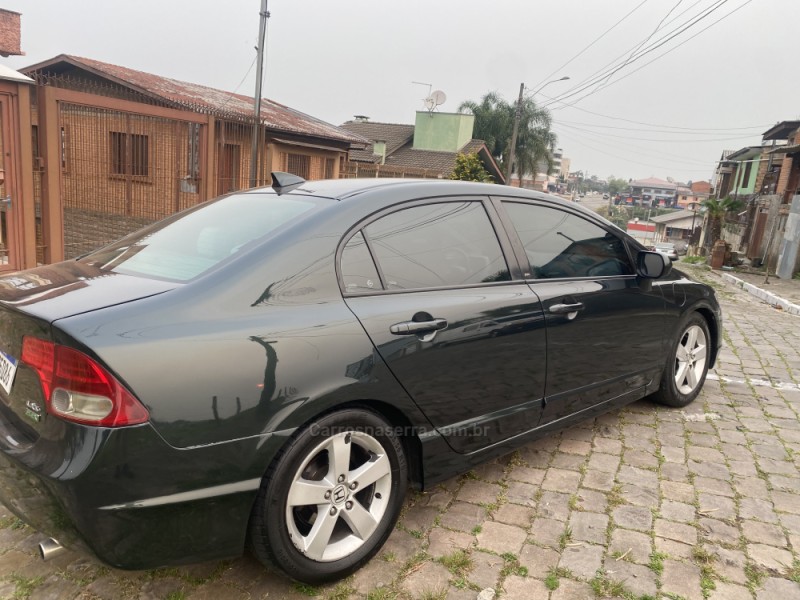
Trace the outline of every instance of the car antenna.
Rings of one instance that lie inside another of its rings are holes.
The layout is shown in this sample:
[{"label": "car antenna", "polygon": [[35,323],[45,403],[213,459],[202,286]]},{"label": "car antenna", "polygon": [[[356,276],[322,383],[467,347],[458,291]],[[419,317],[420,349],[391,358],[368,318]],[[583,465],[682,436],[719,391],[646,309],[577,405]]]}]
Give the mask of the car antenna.
[{"label": "car antenna", "polygon": [[289,192],[306,183],[306,180],[296,175],[284,172],[272,172],[272,187],[278,195]]}]

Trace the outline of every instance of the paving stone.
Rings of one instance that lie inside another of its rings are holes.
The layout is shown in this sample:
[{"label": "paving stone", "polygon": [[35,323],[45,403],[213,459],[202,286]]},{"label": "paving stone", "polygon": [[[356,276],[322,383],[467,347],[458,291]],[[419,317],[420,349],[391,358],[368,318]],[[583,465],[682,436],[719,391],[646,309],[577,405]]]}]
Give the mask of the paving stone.
[{"label": "paving stone", "polygon": [[599,436],[595,436],[592,442],[595,451],[601,453],[619,456],[622,452],[622,443],[618,440]]},{"label": "paving stone", "polygon": [[617,480],[622,483],[627,483],[643,487],[647,487],[653,489],[658,489],[658,477],[655,472],[627,465],[622,465],[617,475]]},{"label": "paving stone", "polygon": [[695,521],[695,507],[692,505],[680,502],[676,502],[671,500],[664,500],[661,505],[660,512],[664,518],[672,521],[685,522]]},{"label": "paving stone", "polygon": [[584,487],[609,492],[614,486],[614,474],[600,471],[588,471],[584,477],[582,484]]},{"label": "paving stone", "polygon": [[395,529],[390,535],[387,541],[380,551],[380,555],[389,554],[393,555],[398,562],[405,563],[418,552],[422,549],[422,539],[416,538],[408,533],[399,529]]},{"label": "paving stone", "polygon": [[723,464],[700,462],[691,460],[687,462],[690,473],[703,477],[722,480],[724,481],[730,479],[731,473],[727,466]]},{"label": "paving stone", "polygon": [[656,536],[654,539],[654,545],[656,552],[664,554],[671,558],[691,561],[693,557],[694,549],[692,545],[687,544],[670,539]]},{"label": "paving stone", "polygon": [[787,568],[792,565],[793,559],[792,553],[788,550],[767,545],[761,544],[747,544],[747,553],[752,560],[757,564],[779,573],[783,573]]},{"label": "paving stone", "polygon": [[592,589],[587,583],[566,579],[562,579],[558,588],[551,593],[550,600],[595,600],[595,595]]},{"label": "paving stone", "polygon": [[695,489],[701,493],[705,492],[706,493],[733,498],[734,494],[731,484],[724,480],[705,477],[696,477],[694,481]]},{"label": "paving stone", "polygon": [[478,466],[473,469],[478,478],[490,482],[495,483],[503,480],[505,476],[504,467],[496,462],[490,462]]},{"label": "paving stone", "polygon": [[486,509],[480,506],[466,502],[454,502],[447,511],[442,514],[439,518],[439,524],[450,529],[456,529],[470,533],[478,526],[483,524],[486,519]]},{"label": "paving stone", "polygon": [[474,551],[471,556],[473,567],[469,573],[467,579],[482,589],[489,588],[497,589],[499,577],[504,565],[504,561],[501,557],[491,554],[479,551]]},{"label": "paving stone", "polygon": [[572,539],[576,541],[585,541],[600,544],[606,544],[606,531],[608,523],[608,516],[604,514],[585,512],[573,512],[570,518],[569,523],[572,529]]},{"label": "paving stone", "polygon": [[772,491],[771,494],[775,509],[781,512],[785,512],[800,515],[800,495],[778,491]]},{"label": "paving stone", "polygon": [[652,525],[652,514],[650,510],[644,507],[630,506],[619,506],[613,510],[612,516],[616,525],[623,528],[644,531],[649,531]]},{"label": "paving stone", "polygon": [[530,527],[534,513],[533,509],[515,504],[505,504],[493,513],[493,519],[499,522],[527,529]]},{"label": "paving stone", "polygon": [[604,548],[600,546],[585,544],[575,546],[567,546],[562,552],[559,567],[567,568],[574,574],[581,578],[589,579],[593,578],[596,572],[602,565],[602,560],[604,553]]},{"label": "paving stone", "polygon": [[[233,600],[249,600],[250,596],[249,593],[238,590],[220,582],[210,582],[199,586],[185,595],[186,600],[217,600],[221,598]],[[160,600],[163,598],[168,598],[169,594],[179,590],[166,591],[166,593],[160,590],[157,594],[147,596],[139,594],[140,600]]]},{"label": "paving stone", "polygon": [[735,489],[738,494],[743,497],[758,498],[768,500],[771,498],[765,481],[756,477],[734,477],[732,482]]},{"label": "paving stone", "polygon": [[550,569],[557,566],[561,553],[555,549],[549,548],[544,548],[531,544],[525,544],[519,556],[519,560],[520,564],[528,569],[528,576],[536,578],[544,579]]},{"label": "paving stone", "polygon": [[534,508],[537,504],[536,497],[540,490],[538,486],[516,481],[512,481],[508,483],[506,491],[506,498],[508,502]]},{"label": "paving stone", "polygon": [[765,522],[774,523],[778,523],[778,518],[770,502],[756,498],[741,498],[739,505],[739,515],[742,519],[751,520],[757,520]]},{"label": "paving stone", "polygon": [[58,575],[51,575],[44,580],[40,585],[36,586],[27,598],[30,600],[66,600],[76,598],[81,591],[81,587],[75,583],[65,579]]},{"label": "paving stone", "polygon": [[528,541],[543,546],[558,547],[566,526],[564,522],[552,519],[539,517],[534,520],[531,526]]},{"label": "paving stone", "polygon": [[594,452],[589,458],[587,466],[590,472],[596,470],[611,473],[615,473],[618,469],[620,465],[620,457],[616,455],[606,454],[598,452]]},{"label": "paving stone", "polygon": [[437,516],[439,516],[439,510],[432,507],[416,505],[407,510],[403,518],[402,523],[408,530],[422,532],[426,531],[432,527]]},{"label": "paving stone", "polygon": [[777,599],[784,600],[800,600],[800,584],[784,579],[772,578],[768,578],[762,585],[761,589],[759,589],[756,596],[757,600],[773,600]]},{"label": "paving stone", "polygon": [[748,543],[758,543],[781,547],[786,547],[786,538],[781,528],[776,525],[753,521],[746,521],[742,523],[742,532],[745,539]]},{"label": "paving stone", "polygon": [[706,493],[698,493],[698,499],[699,505],[698,514],[702,516],[706,516],[717,519],[736,519],[736,504],[732,498]]},{"label": "paving stone", "polygon": [[697,566],[672,560],[665,560],[663,574],[661,578],[662,584],[661,592],[667,594],[672,594],[686,598],[686,600],[702,600],[703,596],[700,586],[700,570]]},{"label": "paving stone", "polygon": [[647,468],[656,468],[658,465],[658,457],[654,454],[632,449],[626,449],[623,458],[623,463],[634,467]]},{"label": "paving stone", "polygon": [[453,494],[445,490],[439,489],[434,489],[433,491],[424,493],[420,501],[423,506],[434,508],[441,511],[447,507],[453,498]]},{"label": "paving stone", "polygon": [[579,488],[577,495],[577,510],[593,512],[605,512],[608,504],[606,495],[600,492],[583,488]]},{"label": "paving stone", "polygon": [[477,504],[494,504],[497,500],[498,496],[503,489],[497,484],[493,484],[481,481],[473,480],[467,480],[457,495],[459,501]]},{"label": "paving stone", "polygon": [[542,493],[541,497],[537,506],[537,514],[542,517],[555,519],[565,521],[568,519],[570,511],[569,505],[570,501],[570,495],[548,491]]},{"label": "paving stone", "polygon": [[683,483],[670,481],[661,481],[661,492],[666,499],[690,504],[694,502],[695,496],[695,491],[693,486],[687,483]]},{"label": "paving stone", "polygon": [[504,592],[502,596],[503,600],[548,600],[550,594],[543,581],[514,575],[509,575],[503,583],[503,588]]},{"label": "paving stone", "polygon": [[470,547],[475,541],[475,537],[467,533],[449,530],[437,527],[432,530],[428,536],[429,544],[427,551],[432,557],[438,557],[448,555],[458,550],[464,550]]},{"label": "paving stone", "polygon": [[611,542],[608,549],[610,555],[625,555],[625,560],[629,560],[641,564],[648,564],[652,550],[652,540],[650,535],[645,533],[620,528],[616,528],[612,531],[611,538]]},{"label": "paving stone", "polygon": [[446,592],[451,574],[444,566],[437,562],[427,561],[419,568],[406,577],[400,585],[412,598],[418,598],[429,595]]},{"label": "paving stone", "polygon": [[747,587],[740,585],[718,581],[715,581],[715,589],[710,592],[708,600],[752,600],[752,595]]},{"label": "paving stone", "polygon": [[791,492],[796,494],[800,492],[800,480],[797,476],[791,477],[780,475],[769,475],[768,478],[774,489]]},{"label": "paving stone", "polygon": [[534,485],[541,485],[547,470],[541,469],[537,469],[528,467],[518,466],[513,469],[509,474],[508,478],[517,481]]},{"label": "paving stone", "polygon": [[697,542],[697,531],[695,527],[687,524],[670,521],[663,519],[656,519],[654,527],[654,535],[694,546]]},{"label": "paving stone", "polygon": [[745,570],[747,559],[744,553],[739,550],[730,549],[719,546],[710,545],[705,547],[707,551],[716,557],[713,566],[715,571],[720,577],[735,583],[742,584],[746,584],[748,581]]},{"label": "paving stone", "polygon": [[555,492],[566,493],[573,493],[577,491],[581,476],[579,472],[553,468],[549,468],[541,485],[542,489]]},{"label": "paving stone", "polygon": [[482,529],[477,536],[477,543],[479,547],[501,554],[508,552],[518,555],[527,537],[527,532],[521,528],[490,521],[483,523]]},{"label": "paving stone", "polygon": [[631,484],[622,484],[621,495],[626,502],[636,506],[651,508],[657,508],[660,500],[657,489],[646,488]]},{"label": "paving stone", "polygon": [[591,443],[587,441],[581,441],[570,439],[564,439],[559,446],[559,450],[564,453],[580,455],[586,457],[591,451]]},{"label": "paving stone", "polygon": [[562,452],[556,452],[549,467],[579,473],[582,467],[585,463],[585,457],[573,454],[569,454]]},{"label": "paving stone", "polygon": [[657,593],[656,574],[648,567],[640,564],[636,564],[622,560],[616,561],[613,559],[606,558],[605,571],[612,580],[621,582],[624,586],[626,590],[632,593],[638,598],[644,596],[656,597]]}]

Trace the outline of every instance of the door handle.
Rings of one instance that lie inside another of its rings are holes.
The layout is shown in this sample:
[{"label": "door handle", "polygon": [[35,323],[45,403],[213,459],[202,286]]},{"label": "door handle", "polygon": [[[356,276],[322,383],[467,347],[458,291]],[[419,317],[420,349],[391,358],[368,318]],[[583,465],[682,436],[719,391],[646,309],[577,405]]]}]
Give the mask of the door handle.
[{"label": "door handle", "polygon": [[584,304],[580,303],[576,303],[566,304],[560,303],[549,306],[549,312],[556,314],[565,314],[574,312],[579,311],[585,309]]},{"label": "door handle", "polygon": [[409,321],[397,323],[390,326],[390,333],[397,335],[411,335],[422,334],[442,330],[446,328],[448,324],[445,318],[435,318],[428,321]]}]

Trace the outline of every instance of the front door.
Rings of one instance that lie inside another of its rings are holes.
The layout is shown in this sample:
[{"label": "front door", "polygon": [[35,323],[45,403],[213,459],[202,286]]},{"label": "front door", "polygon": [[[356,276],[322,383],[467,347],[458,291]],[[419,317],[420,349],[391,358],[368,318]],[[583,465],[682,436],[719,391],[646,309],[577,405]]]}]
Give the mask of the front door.
[{"label": "front door", "polygon": [[503,204],[519,237],[529,263],[529,270],[526,277],[531,288],[541,300],[547,326],[548,358],[547,365],[546,401],[541,424],[552,422],[608,401],[634,399],[642,395],[646,386],[664,367],[664,299],[657,287],[637,277],[624,241],[616,233],[581,215],[557,207],[508,201]]}]

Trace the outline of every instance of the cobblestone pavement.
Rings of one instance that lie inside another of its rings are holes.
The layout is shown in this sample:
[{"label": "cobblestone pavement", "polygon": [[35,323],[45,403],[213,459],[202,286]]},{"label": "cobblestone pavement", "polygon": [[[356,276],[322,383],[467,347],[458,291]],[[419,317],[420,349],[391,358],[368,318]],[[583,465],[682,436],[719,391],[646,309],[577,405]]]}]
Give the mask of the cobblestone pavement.
[{"label": "cobblestone pavement", "polygon": [[494,587],[501,598],[567,600],[600,597],[736,600],[800,599],[800,318],[778,311],[706,270],[695,273],[717,286],[725,314],[725,349],[699,400],[686,410],[668,410],[644,401],[548,437],[427,492],[410,497],[397,529],[379,555],[358,573],[340,584],[315,589],[295,584],[260,567],[252,558],[147,572],[124,572],[111,569],[72,551],[45,564],[36,557],[35,545],[44,538],[1,510],[0,518],[0,598],[63,599],[150,599],[369,598],[475,599],[481,590]]}]

